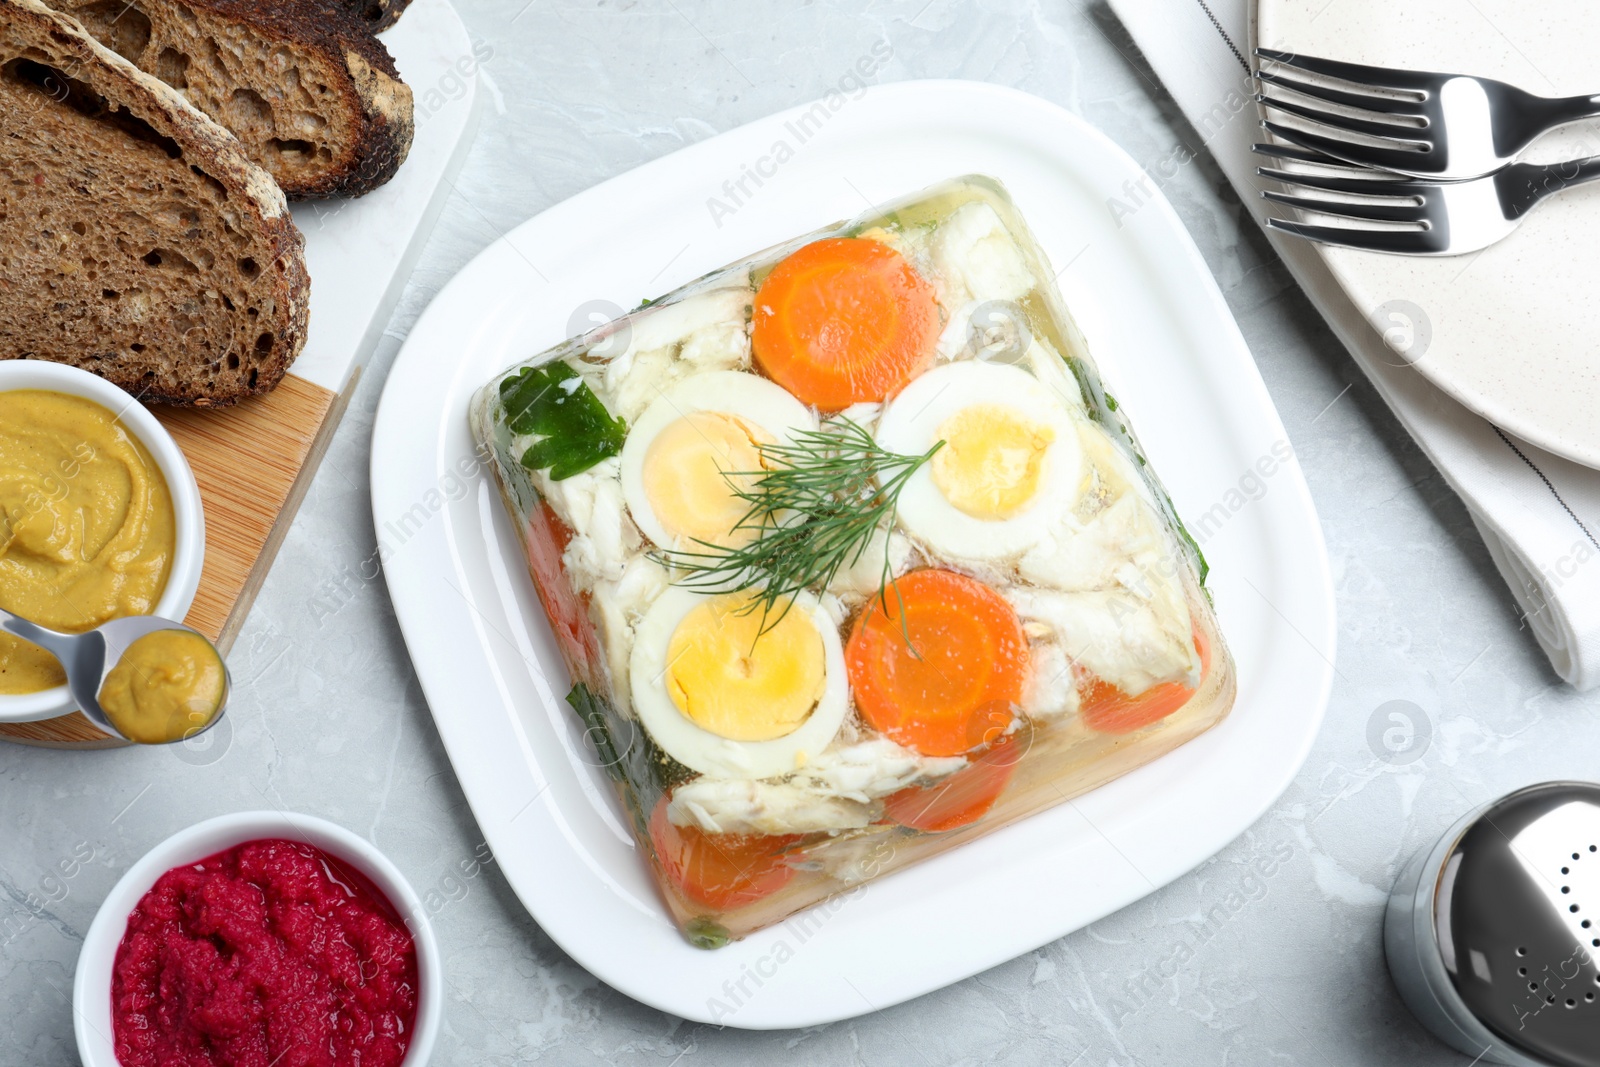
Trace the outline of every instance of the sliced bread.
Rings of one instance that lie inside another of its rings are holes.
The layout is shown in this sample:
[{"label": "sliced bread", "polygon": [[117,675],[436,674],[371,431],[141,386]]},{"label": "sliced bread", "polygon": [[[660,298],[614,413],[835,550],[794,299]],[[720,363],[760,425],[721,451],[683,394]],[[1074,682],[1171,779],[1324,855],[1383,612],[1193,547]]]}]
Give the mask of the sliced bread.
[{"label": "sliced bread", "polygon": [[389,181],[406,157],[414,131],[412,93],[400,78],[390,53],[361,20],[335,0],[48,0],[53,6],[78,18],[92,35],[143,70],[169,83],[203,111],[237,135],[252,158],[271,173],[291,199],[360,195]]},{"label": "sliced bread", "polygon": [[399,19],[412,0],[339,0],[350,12],[362,20],[369,27],[370,32],[377,33],[389,28]]},{"label": "sliced bread", "polygon": [[277,184],[245,155],[237,140],[167,85],[148,76],[86,34],[78,23],[35,0],[0,0],[0,358],[33,358],[69,363],[98,374],[144,399],[199,406],[226,404],[272,388],[304,345],[309,283],[302,242]]}]

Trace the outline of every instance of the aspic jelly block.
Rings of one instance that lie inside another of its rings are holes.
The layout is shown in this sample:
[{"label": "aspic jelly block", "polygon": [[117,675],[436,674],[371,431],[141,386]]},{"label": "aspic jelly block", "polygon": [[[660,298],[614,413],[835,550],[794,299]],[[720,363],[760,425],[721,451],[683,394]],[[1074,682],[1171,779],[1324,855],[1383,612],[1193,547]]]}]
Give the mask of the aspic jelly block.
[{"label": "aspic jelly block", "polygon": [[963,177],[747,258],[509,369],[475,396],[471,420],[524,542],[530,572],[573,681],[568,699],[616,786],[671,915],[693,944],[714,948],[842,891],[1090,790],[1164,754],[1219,722],[1235,699],[1234,669],[1204,590],[1205,564],[1132,435],[1130,414],[1107,395],[1043,255],[1003,187],[990,178]]}]

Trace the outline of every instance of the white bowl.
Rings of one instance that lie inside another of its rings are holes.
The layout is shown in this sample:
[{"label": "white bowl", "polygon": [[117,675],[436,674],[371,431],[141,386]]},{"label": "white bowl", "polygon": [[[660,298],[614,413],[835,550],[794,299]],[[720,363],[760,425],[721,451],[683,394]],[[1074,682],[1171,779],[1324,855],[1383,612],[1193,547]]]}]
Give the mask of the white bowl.
[{"label": "white bowl", "polygon": [[[166,585],[152,614],[183,622],[200,582],[205,546],[204,517],[198,487],[184,454],[162,425],[130,393],[94,375],[71,366],[37,360],[0,360],[0,392],[29,389],[47,390],[90,399],[118,414],[120,421],[148,450],[166,480],[175,511],[176,542],[174,556]],[[0,696],[0,722],[26,722],[53,718],[77,710],[66,684],[34,693]]]},{"label": "white bowl", "polygon": [[73,997],[74,1031],[83,1067],[120,1067],[114,1051],[111,997],[113,964],[132,909],[165,872],[253,840],[279,838],[307,843],[344,862],[371,880],[404,919],[416,947],[419,989],[416,1024],[402,1067],[422,1067],[429,1061],[441,1022],[443,981],[439,949],[423,903],[393,863],[367,841],[340,826],[312,816],[272,811],[253,811],[220,816],[182,830],[151,849],[115,885],[102,904],[85,937],[76,967]]}]

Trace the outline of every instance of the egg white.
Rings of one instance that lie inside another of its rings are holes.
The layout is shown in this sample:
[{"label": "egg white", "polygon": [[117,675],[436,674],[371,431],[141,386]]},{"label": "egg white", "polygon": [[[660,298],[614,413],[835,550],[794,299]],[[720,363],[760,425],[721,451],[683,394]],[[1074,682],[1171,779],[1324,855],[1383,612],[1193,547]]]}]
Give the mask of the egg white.
[{"label": "egg white", "polygon": [[907,482],[898,499],[897,516],[906,531],[943,557],[960,560],[991,561],[1016,557],[1049,537],[1052,525],[1071,508],[1078,495],[1083,459],[1075,424],[1057,395],[1032,375],[1013,366],[968,360],[934,368],[913,381],[889,403],[877,427],[876,442],[888,451],[921,456],[939,440],[938,431],[947,419],[972,406],[990,405],[1013,409],[1034,423],[1048,426],[1055,436],[1045,453],[1037,493],[1023,510],[1009,518],[989,520],[972,516],[952,505],[933,480],[931,464],[922,465]]},{"label": "egg white", "polygon": [[840,730],[848,709],[848,684],[842,645],[834,622],[815,597],[800,594],[791,610],[806,614],[822,638],[824,653],[824,689],[816,707],[799,727],[783,737],[762,741],[733,741],[703,729],[677,709],[666,688],[669,646],[675,632],[688,613],[712,597],[683,587],[671,587],[658,598],[638,624],[629,668],[635,713],[646,730],[668,755],[691,769],[717,778],[762,779],[794,773],[825,751]]},{"label": "egg white", "polygon": [[642,475],[645,459],[657,436],[672,423],[693,413],[704,412],[735,416],[763,430],[778,443],[788,442],[795,431],[817,428],[816,418],[810,409],[781,387],[767,379],[739,371],[718,370],[694,375],[672,384],[647,408],[630,429],[621,454],[621,482],[623,495],[634,522],[649,539],[662,549],[694,549],[694,543],[680,544],[656,514]]}]

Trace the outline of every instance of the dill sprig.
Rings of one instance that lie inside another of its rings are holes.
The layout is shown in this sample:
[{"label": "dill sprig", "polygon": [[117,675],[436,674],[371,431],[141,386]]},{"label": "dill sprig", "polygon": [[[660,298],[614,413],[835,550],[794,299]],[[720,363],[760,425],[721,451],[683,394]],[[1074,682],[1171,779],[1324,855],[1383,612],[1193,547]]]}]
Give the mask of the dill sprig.
[{"label": "dill sprig", "polygon": [[[758,445],[763,469],[724,473],[733,493],[750,505],[733,532],[754,532],[754,537],[743,545],[728,547],[696,539],[700,549],[659,552],[659,562],[687,573],[678,583],[710,594],[754,589],[758,593],[743,610],[762,610],[762,635],[780,622],[800,591],[825,589],[840,571],[860,561],[878,530],[892,528],[899,496],[913,474],[945,444],[939,440],[922,455],[905,455],[882,449],[865,428],[844,417],[825,423],[820,429],[794,432],[789,443]],[[890,580],[891,564],[887,537],[880,595]]]}]

